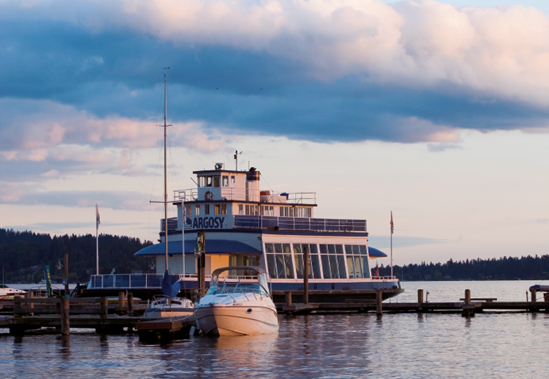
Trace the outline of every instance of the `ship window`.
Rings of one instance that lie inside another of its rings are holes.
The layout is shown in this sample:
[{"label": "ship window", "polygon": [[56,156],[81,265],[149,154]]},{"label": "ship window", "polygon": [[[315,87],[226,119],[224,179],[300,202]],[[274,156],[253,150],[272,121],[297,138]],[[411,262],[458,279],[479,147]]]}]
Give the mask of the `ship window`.
[{"label": "ship window", "polygon": [[222,186],[224,187],[228,187],[229,183],[228,180],[228,176],[223,176],[222,179]]},{"label": "ship window", "polygon": [[186,206],[185,209],[186,215],[184,216],[190,216],[191,214],[191,206],[189,205],[190,206]]},{"label": "ship window", "polygon": [[220,187],[220,177],[218,176],[213,176],[213,179],[214,187]]},{"label": "ship window", "polygon": [[284,207],[279,207],[279,213],[280,217],[284,217]]},{"label": "ship window", "polygon": [[209,204],[205,204],[204,207],[204,211],[205,209],[204,213],[205,215],[209,215],[210,213],[210,206]]},{"label": "ship window", "polygon": [[239,204],[239,215],[243,215],[244,213],[243,207],[244,208],[243,204]]},{"label": "ship window", "polygon": [[325,245],[321,244],[320,247],[322,265],[322,269],[324,278],[339,278],[343,279],[347,278],[347,274],[345,268],[345,258],[343,254],[343,245]]},{"label": "ship window", "polygon": [[222,204],[221,207],[221,214],[225,215],[226,213],[227,215],[227,206],[226,204]]},{"label": "ship window", "polygon": [[235,176],[231,176],[231,183],[234,184],[235,182]]},{"label": "ship window", "polygon": [[200,205],[196,205],[195,208],[195,214],[196,216],[200,215]]},{"label": "ship window", "polygon": [[297,279],[301,279],[304,277],[305,263],[304,259],[305,253],[305,249],[309,249],[309,278],[322,278],[320,272],[320,268],[317,245],[299,244],[293,244],[296,267]]},{"label": "ship window", "polygon": [[220,213],[220,206],[219,204],[215,204],[214,207],[214,213],[217,215],[221,214]]},{"label": "ship window", "polygon": [[272,278],[288,278],[293,279],[295,275],[294,274],[293,264],[290,244],[271,244],[267,243],[265,246],[265,251],[267,255],[267,263],[269,274]]},{"label": "ship window", "polygon": [[207,176],[206,179],[206,186],[208,187],[212,187],[212,178],[211,176]]},{"label": "ship window", "polygon": [[198,182],[199,180],[198,186],[200,187],[204,187],[205,185],[205,177],[198,177]]},{"label": "ship window", "polygon": [[311,244],[310,246],[309,244],[310,252],[309,251],[310,258],[311,272],[313,276],[313,277],[318,279],[321,278],[320,265],[318,253],[318,249],[316,244]]}]

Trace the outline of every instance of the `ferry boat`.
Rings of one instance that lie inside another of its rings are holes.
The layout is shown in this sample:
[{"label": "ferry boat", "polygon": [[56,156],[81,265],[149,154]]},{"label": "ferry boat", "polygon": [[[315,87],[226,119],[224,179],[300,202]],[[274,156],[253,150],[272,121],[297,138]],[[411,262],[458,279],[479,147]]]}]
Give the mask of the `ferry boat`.
[{"label": "ferry boat", "polygon": [[308,285],[310,302],[340,302],[369,299],[375,299],[377,289],[382,289],[384,299],[403,293],[398,278],[374,276],[370,267],[371,260],[387,256],[380,251],[368,246],[367,221],[359,219],[335,219],[315,218],[316,193],[306,192],[277,192],[260,189],[261,174],[254,166],[246,170],[227,170],[220,162],[211,169],[195,171],[197,188],[174,191],[173,205],[177,206],[177,217],[162,219],[160,223],[160,243],[141,249],[136,255],[156,259],[157,273],[151,274],[92,275],[88,291],[129,289],[142,298],[161,291],[166,240],[168,244],[169,273],[172,283],[180,281],[182,293],[191,297],[199,286],[198,277],[200,268],[196,258],[200,255],[197,240],[203,235],[205,284],[208,288],[211,275],[217,268],[237,266],[258,266],[269,274],[273,299],[277,303],[283,303],[286,291],[292,291],[294,302],[299,302],[304,288],[304,253],[307,248],[309,255]]}]

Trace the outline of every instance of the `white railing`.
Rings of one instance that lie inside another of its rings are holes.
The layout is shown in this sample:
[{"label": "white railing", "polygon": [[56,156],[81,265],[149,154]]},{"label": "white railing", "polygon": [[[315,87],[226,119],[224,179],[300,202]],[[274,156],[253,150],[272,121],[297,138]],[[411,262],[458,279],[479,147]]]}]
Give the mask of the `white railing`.
[{"label": "white railing", "polygon": [[194,201],[197,199],[198,195],[198,191],[195,187],[190,189],[180,190],[174,190],[174,202],[183,202]]},{"label": "white railing", "polygon": [[234,215],[234,227],[258,229],[277,228],[280,230],[300,230],[315,231],[338,232],[367,232],[367,227],[366,220],[332,219],[311,218],[289,217],[259,216],[254,216]]},{"label": "white railing", "polygon": [[[162,287],[163,274],[118,274],[114,275],[92,275],[90,280],[89,289],[126,289],[130,288],[139,289],[145,289],[152,288],[156,289]],[[183,275],[179,274],[170,274],[171,282],[174,283],[179,280],[189,281],[187,280],[196,281],[197,279],[197,274],[187,274]],[[212,275],[205,275],[206,280],[210,280]]]}]

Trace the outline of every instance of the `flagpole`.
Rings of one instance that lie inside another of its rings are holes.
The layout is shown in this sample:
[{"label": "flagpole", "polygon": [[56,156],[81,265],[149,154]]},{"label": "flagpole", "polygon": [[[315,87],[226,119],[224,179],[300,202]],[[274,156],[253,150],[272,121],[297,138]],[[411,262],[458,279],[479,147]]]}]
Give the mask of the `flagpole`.
[{"label": "flagpole", "polygon": [[100,216],[98,210],[98,206],[96,203],[96,275],[99,275],[99,263],[98,244],[98,227],[100,223]]},{"label": "flagpole", "polygon": [[393,239],[394,227],[392,211],[391,212],[391,220],[390,224],[391,228],[390,249],[391,271],[391,277],[393,277]]}]

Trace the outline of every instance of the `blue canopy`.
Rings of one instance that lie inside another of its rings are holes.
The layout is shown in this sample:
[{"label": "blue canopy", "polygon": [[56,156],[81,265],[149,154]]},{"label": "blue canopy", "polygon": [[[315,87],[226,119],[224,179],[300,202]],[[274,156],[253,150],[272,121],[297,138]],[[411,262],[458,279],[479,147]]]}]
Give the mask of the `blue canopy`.
[{"label": "blue canopy", "polygon": [[[261,250],[247,244],[238,241],[228,240],[206,240],[206,253],[209,254],[245,253],[250,254],[262,254]],[[160,243],[158,244],[152,245],[138,251],[135,255],[141,256],[145,255],[149,256],[154,255],[165,255],[165,243]],[[182,254],[182,245],[181,241],[176,241],[174,242],[168,242],[168,254]],[[194,254],[194,251],[196,243],[194,240],[185,241],[185,254]]]},{"label": "blue canopy", "polygon": [[387,255],[381,251],[377,249],[372,247],[368,247],[369,255],[370,257],[375,258],[382,258],[387,257]]}]

